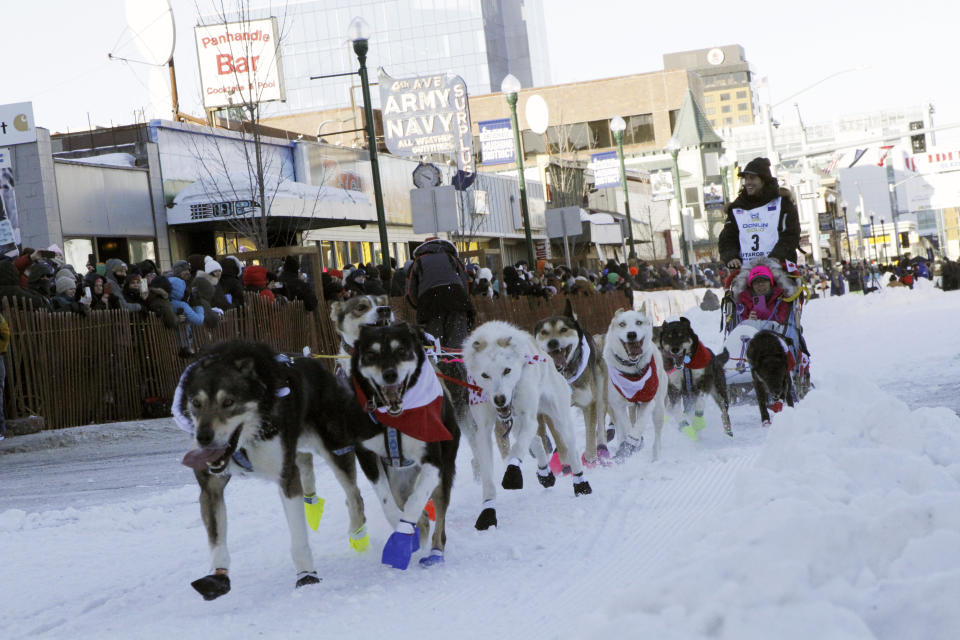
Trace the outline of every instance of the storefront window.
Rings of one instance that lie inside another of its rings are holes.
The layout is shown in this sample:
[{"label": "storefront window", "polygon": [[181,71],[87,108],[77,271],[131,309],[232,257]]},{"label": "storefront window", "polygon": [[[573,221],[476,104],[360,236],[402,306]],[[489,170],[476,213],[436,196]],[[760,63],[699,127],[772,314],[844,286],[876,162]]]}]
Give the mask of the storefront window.
[{"label": "storefront window", "polygon": [[138,263],[148,259],[156,263],[155,244],[153,240],[137,239],[129,239],[130,263]]},{"label": "storefront window", "polygon": [[88,261],[94,253],[93,240],[89,238],[72,238],[64,241],[64,257],[67,263],[72,265],[78,274],[82,274],[86,273],[86,265]]}]

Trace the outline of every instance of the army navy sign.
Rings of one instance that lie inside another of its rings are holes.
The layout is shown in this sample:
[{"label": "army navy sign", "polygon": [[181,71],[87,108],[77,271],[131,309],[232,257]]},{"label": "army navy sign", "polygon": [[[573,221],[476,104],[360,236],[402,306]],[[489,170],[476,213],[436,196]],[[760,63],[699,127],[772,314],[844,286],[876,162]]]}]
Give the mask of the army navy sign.
[{"label": "army navy sign", "polygon": [[467,89],[462,77],[445,74],[440,74],[402,79],[393,79],[381,68],[378,73],[385,144],[391,153],[398,156],[421,156],[433,154],[443,154],[453,156],[459,169],[467,173],[474,173],[471,126],[467,98]]}]

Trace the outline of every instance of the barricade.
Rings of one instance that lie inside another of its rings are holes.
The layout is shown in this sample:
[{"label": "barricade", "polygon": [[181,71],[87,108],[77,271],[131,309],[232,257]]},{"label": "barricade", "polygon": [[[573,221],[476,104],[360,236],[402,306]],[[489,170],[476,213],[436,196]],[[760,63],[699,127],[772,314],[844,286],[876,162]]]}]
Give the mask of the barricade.
[{"label": "barricade", "polygon": [[[2,299],[0,307],[11,329],[11,342],[5,357],[7,381],[4,403],[7,419],[43,416],[46,430],[166,415],[178,379],[189,360],[180,356],[181,347],[188,343],[186,324],[173,329],[165,327],[159,317],[117,310],[91,312],[88,316],[34,310],[30,302]],[[279,351],[296,354],[308,345],[313,353],[335,355],[338,345],[330,337],[336,334],[325,303],[320,303],[316,314],[305,312],[301,303],[274,304],[254,294],[247,294],[244,307],[225,312],[216,328],[190,326],[194,349],[235,338],[264,342]],[[543,317],[562,314],[567,297],[560,295],[547,299],[530,297],[489,299],[474,297],[478,323],[496,319],[506,321],[528,331]],[[570,298],[575,312],[587,331],[597,334],[605,332],[611,316],[618,308],[630,306],[628,299],[620,292]],[[415,311],[401,298],[391,298],[391,304],[399,319],[415,322]]]}]

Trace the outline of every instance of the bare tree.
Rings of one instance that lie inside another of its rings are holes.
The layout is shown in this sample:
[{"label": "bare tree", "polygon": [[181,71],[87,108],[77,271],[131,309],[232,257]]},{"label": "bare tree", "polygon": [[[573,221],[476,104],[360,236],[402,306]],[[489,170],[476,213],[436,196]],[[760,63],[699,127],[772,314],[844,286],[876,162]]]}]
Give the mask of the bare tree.
[{"label": "bare tree", "polygon": [[[224,211],[223,218],[236,233],[251,238],[259,250],[269,245],[268,233],[271,207],[281,187],[286,166],[265,151],[264,130],[261,124],[262,102],[266,83],[257,81],[277,69],[257,67],[255,62],[264,43],[248,38],[231,38],[230,33],[248,33],[254,19],[250,0],[212,0],[209,20],[200,19],[200,26],[225,24],[228,40],[233,40],[228,49],[247,64],[230,64],[235,85],[248,89],[231,94],[229,107],[222,111],[224,116],[213,122],[217,113],[211,114],[211,124],[237,132],[241,162],[232,161],[233,146],[216,135],[202,141],[194,140],[194,151],[204,174],[206,188],[234,210]],[[279,16],[273,15],[272,7],[267,8],[268,16],[277,19],[277,38],[272,44],[278,52],[289,33],[290,21],[286,10],[287,6],[284,2]],[[274,228],[279,244],[290,244],[299,224],[289,221],[284,228]],[[199,5],[195,3],[198,16],[205,15]],[[279,58],[279,52],[271,64],[276,65]],[[239,163],[242,172],[233,171]],[[253,199],[245,198],[244,194],[253,194]]]}]

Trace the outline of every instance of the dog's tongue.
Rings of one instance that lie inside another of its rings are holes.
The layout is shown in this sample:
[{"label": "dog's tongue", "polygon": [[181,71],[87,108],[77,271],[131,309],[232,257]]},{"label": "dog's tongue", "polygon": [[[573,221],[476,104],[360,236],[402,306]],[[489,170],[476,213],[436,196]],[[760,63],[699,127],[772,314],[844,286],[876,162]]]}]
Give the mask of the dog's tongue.
[{"label": "dog's tongue", "polygon": [[637,357],[641,355],[643,351],[643,342],[641,339],[640,341],[628,342],[625,343],[626,349],[628,353],[631,357]]},{"label": "dog's tongue", "polygon": [[393,385],[385,385],[381,388],[384,398],[388,404],[388,409],[391,414],[401,413],[402,409],[402,397],[399,384]]},{"label": "dog's tongue", "polygon": [[202,471],[206,469],[207,464],[216,461],[226,453],[227,447],[223,447],[218,449],[200,448],[192,449],[185,454],[180,464],[182,464],[198,471]]},{"label": "dog's tongue", "polygon": [[564,349],[556,349],[549,352],[549,354],[553,360],[556,369],[561,370],[566,366],[566,357]]}]

